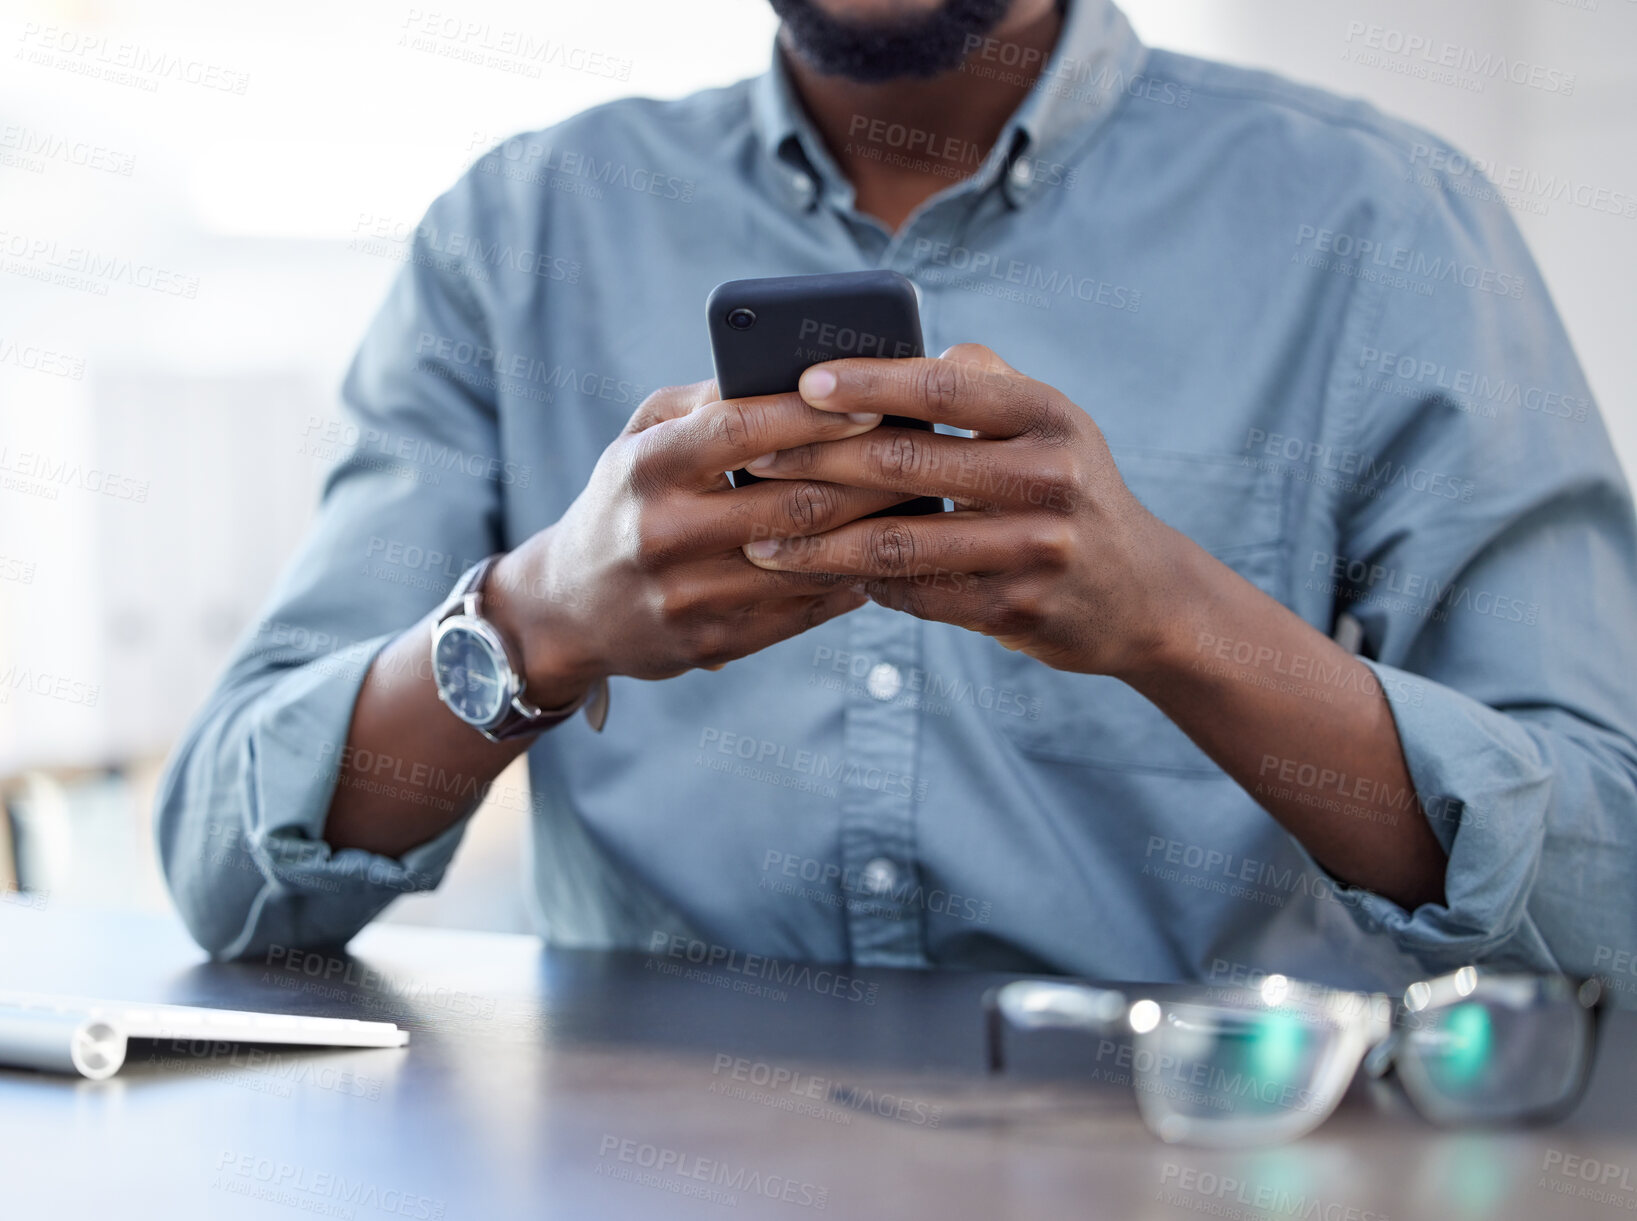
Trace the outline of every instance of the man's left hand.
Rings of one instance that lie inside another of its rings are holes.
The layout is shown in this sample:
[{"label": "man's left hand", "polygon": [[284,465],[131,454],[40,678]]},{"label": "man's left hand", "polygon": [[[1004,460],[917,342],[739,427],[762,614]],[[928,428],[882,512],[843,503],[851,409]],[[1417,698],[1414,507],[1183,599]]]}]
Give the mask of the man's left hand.
[{"label": "man's left hand", "polygon": [[867,518],[815,536],[757,539],[743,548],[759,567],[855,576],[869,597],[882,605],[979,631],[1061,670],[1128,676],[1163,646],[1180,605],[1185,539],[1149,513],[1126,487],[1099,429],[1087,412],[1054,388],[1018,373],[985,346],[962,343],[935,359],[842,359],[811,367],[801,378],[800,393],[814,409],[914,417],[967,430],[972,436],[951,436],[885,425],[853,438],[816,443],[763,456],[748,466],[752,473],[951,499],[956,510],[934,515]]}]

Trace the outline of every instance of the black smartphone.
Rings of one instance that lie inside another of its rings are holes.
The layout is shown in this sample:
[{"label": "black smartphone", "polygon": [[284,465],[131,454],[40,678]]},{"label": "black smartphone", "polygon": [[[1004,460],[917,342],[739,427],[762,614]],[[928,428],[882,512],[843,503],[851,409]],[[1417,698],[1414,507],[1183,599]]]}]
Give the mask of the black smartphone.
[{"label": "black smartphone", "polygon": [[[907,358],[924,356],[915,285],[904,276],[889,270],[866,271],[735,280],[717,285],[707,300],[707,315],[717,386],[724,399],[795,392],[801,373],[811,365],[845,357]],[[921,496],[869,516],[922,515],[944,511],[943,499]],[[882,425],[933,431],[931,422],[888,414]],[[729,474],[734,488],[759,481],[758,477],[741,468]]]}]

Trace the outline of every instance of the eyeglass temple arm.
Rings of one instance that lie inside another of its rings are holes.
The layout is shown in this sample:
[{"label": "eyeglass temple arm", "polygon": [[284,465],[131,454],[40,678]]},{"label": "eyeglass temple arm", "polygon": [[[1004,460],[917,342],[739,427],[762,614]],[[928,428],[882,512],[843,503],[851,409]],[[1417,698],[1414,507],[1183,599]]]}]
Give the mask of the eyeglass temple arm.
[{"label": "eyeglass temple arm", "polygon": [[1126,1014],[1126,998],[1119,991],[1078,984],[1017,981],[986,991],[983,997],[987,1069],[992,1074],[1004,1069],[1004,1037],[1008,1024],[1031,1030],[1046,1029],[1106,1030]]}]

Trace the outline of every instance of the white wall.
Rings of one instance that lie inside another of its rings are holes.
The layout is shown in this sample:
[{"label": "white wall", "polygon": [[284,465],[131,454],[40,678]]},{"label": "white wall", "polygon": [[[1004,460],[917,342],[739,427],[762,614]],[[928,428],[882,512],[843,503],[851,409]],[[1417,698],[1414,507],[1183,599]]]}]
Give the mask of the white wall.
[{"label": "white wall", "polygon": [[[366,216],[408,224],[493,136],[542,124],[628,91],[672,95],[755,72],[764,64],[774,22],[761,0],[497,0],[439,7],[373,1],[248,7],[176,0],[19,0],[0,13],[0,466],[43,454],[52,498],[0,485],[0,679],[16,664],[63,681],[57,697],[14,690],[0,708],[0,775],[31,765],[90,764],[165,750],[306,524],[324,459],[302,451],[306,422],[329,412],[343,366],[396,264],[348,247]],[[1545,0],[1337,3],[1320,0],[1133,0],[1128,11],[1149,41],[1274,69],[1374,101],[1495,162],[1624,192],[1637,191],[1636,2],[1597,0],[1595,9]],[[1637,461],[1636,222],[1557,202],[1543,215],[1518,214],[1570,326],[1629,469]],[[1353,21],[1506,54],[1578,76],[1572,97],[1493,80],[1474,93],[1349,60]],[[629,62],[628,79],[548,67],[536,79],[398,45],[411,13],[452,11],[499,34],[514,29]],[[198,288],[192,300],[117,281],[101,295],[31,280],[51,242],[60,256],[76,245]],[[244,92],[143,73],[135,85],[75,72],[121,54],[160,55]],[[106,40],[90,53],[42,49],[47,26]],[[60,475],[92,467],[117,475],[112,496]],[[55,352],[55,373],[21,367],[39,349]],[[74,163],[94,147],[104,169]]]}]

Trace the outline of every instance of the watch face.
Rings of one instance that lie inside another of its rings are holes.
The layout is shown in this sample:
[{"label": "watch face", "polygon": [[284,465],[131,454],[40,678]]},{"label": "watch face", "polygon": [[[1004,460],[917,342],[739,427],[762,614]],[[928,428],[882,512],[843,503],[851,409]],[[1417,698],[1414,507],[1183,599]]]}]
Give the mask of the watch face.
[{"label": "watch face", "polygon": [[504,660],[478,632],[456,623],[445,627],[438,638],[434,654],[437,684],[442,697],[455,714],[471,724],[482,726],[495,721],[510,701],[508,677],[509,671]]}]

